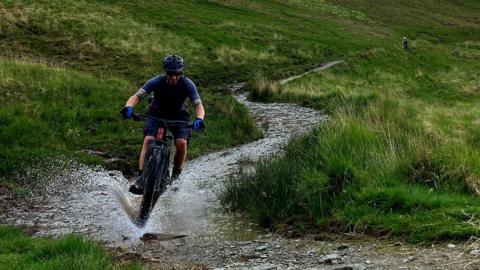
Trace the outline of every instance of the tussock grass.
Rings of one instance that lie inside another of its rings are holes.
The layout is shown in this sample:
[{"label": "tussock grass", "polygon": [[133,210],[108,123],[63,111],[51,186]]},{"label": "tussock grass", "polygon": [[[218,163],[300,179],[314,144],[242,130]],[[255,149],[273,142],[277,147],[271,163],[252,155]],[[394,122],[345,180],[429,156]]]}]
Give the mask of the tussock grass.
[{"label": "tussock grass", "polygon": [[[407,236],[409,240],[414,242],[452,238],[468,238],[472,235],[478,235],[477,226],[463,222],[466,216],[478,216],[479,199],[474,195],[478,190],[478,152],[473,152],[461,144],[453,145],[430,139],[430,135],[417,119],[417,112],[415,108],[402,105],[392,99],[380,99],[362,108],[349,102],[338,104],[339,108],[326,125],[319,127],[307,136],[293,140],[287,147],[283,156],[263,161],[256,167],[255,173],[242,173],[232,176],[222,200],[232,210],[246,211],[262,224],[276,228],[286,222],[305,228],[313,226],[328,230],[340,230]],[[436,224],[425,225],[433,220]]]}]

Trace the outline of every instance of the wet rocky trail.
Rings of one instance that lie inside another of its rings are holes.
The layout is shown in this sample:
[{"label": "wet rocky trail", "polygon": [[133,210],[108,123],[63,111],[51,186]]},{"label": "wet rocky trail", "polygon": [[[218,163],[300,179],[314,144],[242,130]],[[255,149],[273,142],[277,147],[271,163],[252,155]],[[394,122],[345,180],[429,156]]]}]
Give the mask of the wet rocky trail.
[{"label": "wet rocky trail", "polygon": [[238,168],[239,164],[248,160],[254,161],[282,151],[281,147],[296,133],[304,133],[317,124],[327,120],[327,116],[317,111],[291,104],[270,103],[266,104],[248,101],[242,90],[242,83],[230,87],[239,101],[249,109],[264,133],[264,138],[254,142],[203,156],[197,159],[189,161],[176,185],[178,190],[170,189],[160,198],[144,228],[137,227],[131,220],[140,202],[140,197],[128,193],[128,181],[119,171],[110,171],[69,163],[58,170],[51,170],[48,190],[32,198],[29,206],[17,205],[0,214],[1,223],[27,226],[36,236],[77,233],[105,243],[119,260],[141,259],[148,267],[155,269],[365,269],[480,269],[480,244],[474,239],[466,243],[456,244],[441,243],[437,245],[421,246],[407,245],[397,240],[381,240],[370,237],[352,234],[336,235],[314,235],[293,239],[269,232],[249,222],[240,215],[223,213],[216,194],[221,190],[224,179]]}]

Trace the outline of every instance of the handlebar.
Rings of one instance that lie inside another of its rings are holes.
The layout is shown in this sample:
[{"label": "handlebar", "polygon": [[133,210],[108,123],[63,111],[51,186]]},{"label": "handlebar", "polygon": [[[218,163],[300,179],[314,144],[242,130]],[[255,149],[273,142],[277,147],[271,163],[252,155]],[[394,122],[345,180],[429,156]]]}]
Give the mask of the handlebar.
[{"label": "handlebar", "polygon": [[[135,112],[131,118],[135,121],[140,121],[144,119],[151,119],[155,121],[156,122],[168,127],[169,126],[179,126],[183,125],[189,128],[193,128],[193,124],[190,124],[190,122],[181,120],[171,120],[159,118],[153,116],[149,114],[136,113]],[[203,130],[204,128],[200,129]]]}]

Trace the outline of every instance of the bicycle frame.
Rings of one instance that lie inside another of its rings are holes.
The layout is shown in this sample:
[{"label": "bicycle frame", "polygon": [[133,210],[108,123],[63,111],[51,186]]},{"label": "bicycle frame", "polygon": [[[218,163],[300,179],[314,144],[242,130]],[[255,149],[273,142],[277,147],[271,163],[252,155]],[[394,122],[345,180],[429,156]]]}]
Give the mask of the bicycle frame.
[{"label": "bicycle frame", "polygon": [[139,226],[144,226],[148,218],[150,213],[159,197],[165,192],[170,182],[169,167],[170,159],[169,136],[167,135],[169,126],[180,125],[190,126],[188,122],[175,120],[168,120],[157,118],[147,114],[136,114],[133,120],[139,120],[149,118],[160,123],[155,137],[148,142],[148,148],[145,157],[145,161],[144,170],[142,175],[144,186],[144,191],[139,213],[138,222]]}]

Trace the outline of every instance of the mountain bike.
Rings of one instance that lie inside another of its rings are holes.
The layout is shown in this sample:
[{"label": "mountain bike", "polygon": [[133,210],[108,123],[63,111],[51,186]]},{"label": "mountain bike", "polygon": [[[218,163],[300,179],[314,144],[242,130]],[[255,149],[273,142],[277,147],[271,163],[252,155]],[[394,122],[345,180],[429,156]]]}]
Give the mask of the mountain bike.
[{"label": "mountain bike", "polygon": [[148,118],[153,120],[158,124],[159,128],[154,138],[148,142],[148,148],[145,157],[145,161],[142,175],[144,186],[143,196],[139,211],[137,222],[138,225],[143,227],[146,223],[152,210],[158,199],[167,189],[167,188],[171,183],[171,179],[169,171],[170,163],[170,140],[172,140],[172,136],[167,134],[170,127],[175,126],[180,126],[193,127],[188,122],[177,120],[168,120],[154,117],[148,114],[141,114],[137,113],[132,117],[136,121],[144,120]]}]

